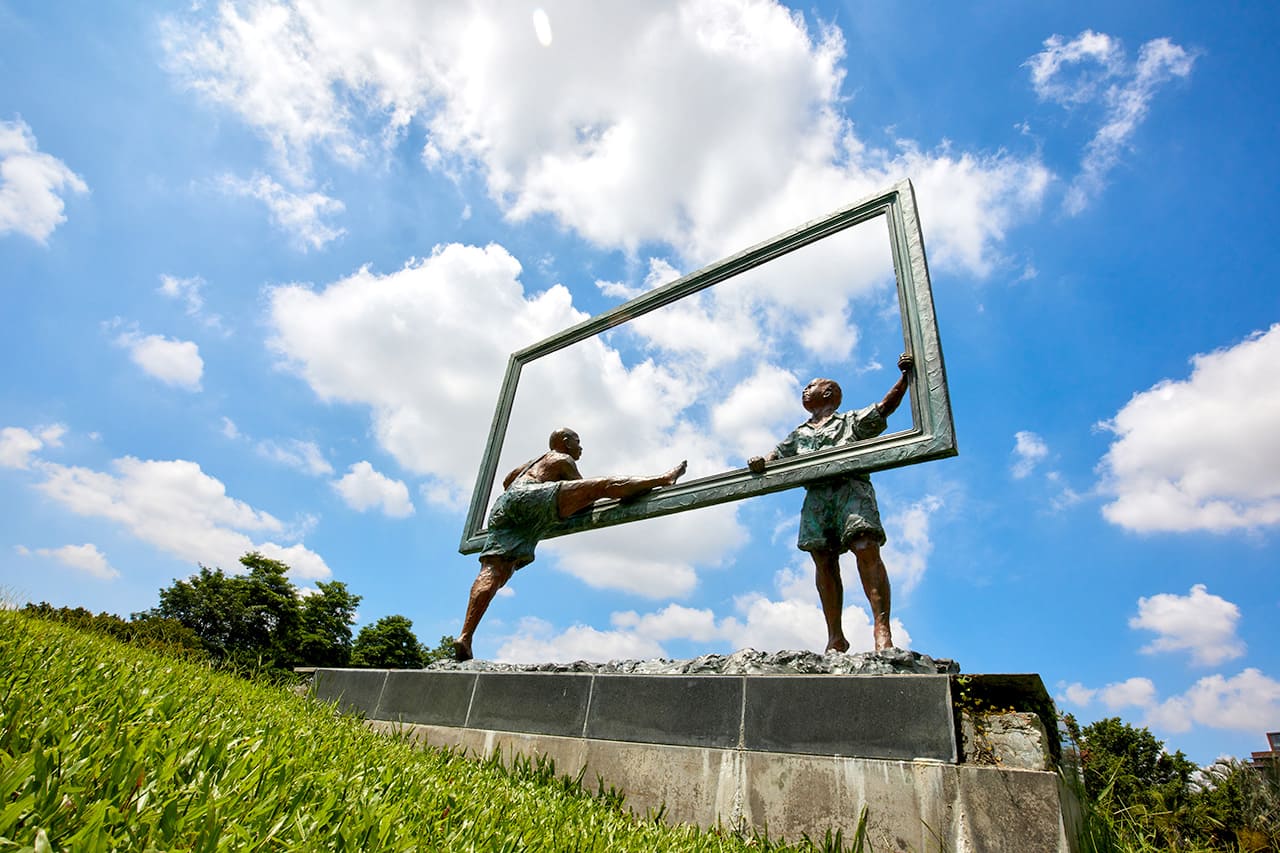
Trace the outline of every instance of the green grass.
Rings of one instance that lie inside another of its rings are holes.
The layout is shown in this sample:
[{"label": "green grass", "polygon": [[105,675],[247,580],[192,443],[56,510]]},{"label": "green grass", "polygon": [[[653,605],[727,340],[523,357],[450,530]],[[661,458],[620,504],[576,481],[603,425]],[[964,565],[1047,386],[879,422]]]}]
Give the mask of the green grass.
[{"label": "green grass", "polygon": [[197,662],[181,661],[6,610],[0,612],[0,851],[223,850],[662,851],[808,850],[838,847],[840,841],[787,847],[761,837],[740,839],[730,834],[667,826],[627,814],[616,795],[590,796],[546,764],[475,762],[451,752],[414,749],[404,741],[371,733],[360,722],[282,688],[248,681]]}]

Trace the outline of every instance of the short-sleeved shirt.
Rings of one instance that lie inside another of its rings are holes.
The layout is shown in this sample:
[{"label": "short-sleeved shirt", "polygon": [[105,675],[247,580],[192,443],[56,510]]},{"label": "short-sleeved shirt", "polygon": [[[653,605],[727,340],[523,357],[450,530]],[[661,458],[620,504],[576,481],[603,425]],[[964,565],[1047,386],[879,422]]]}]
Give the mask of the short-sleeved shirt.
[{"label": "short-sleeved shirt", "polygon": [[485,542],[479,556],[498,556],[514,559],[517,569],[533,561],[537,542],[559,521],[558,506],[558,494],[560,482],[535,482],[517,480],[496,499],[489,517]]},{"label": "short-sleeved shirt", "polygon": [[[845,550],[856,540],[866,537],[883,546],[886,539],[870,477],[861,473],[852,473],[806,485],[806,496],[802,509],[797,547],[804,551]],[[877,436],[887,428],[887,421],[876,405],[864,409],[837,413],[820,426],[815,427],[807,422],[797,427],[774,449],[777,457],[784,458],[837,447]]]}]

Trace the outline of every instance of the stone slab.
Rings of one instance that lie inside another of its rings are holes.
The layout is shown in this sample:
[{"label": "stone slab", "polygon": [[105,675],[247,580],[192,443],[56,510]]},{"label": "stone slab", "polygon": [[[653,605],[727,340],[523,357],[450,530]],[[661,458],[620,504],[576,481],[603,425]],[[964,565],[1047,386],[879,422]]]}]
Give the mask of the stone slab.
[{"label": "stone slab", "polygon": [[747,750],[910,760],[921,758],[956,763],[958,758],[950,677],[944,675],[822,676],[764,676],[747,678],[744,702],[743,745]]},{"label": "stone slab", "polygon": [[582,736],[588,708],[592,676],[544,673],[485,673],[478,677],[467,725],[475,728],[577,737]]},{"label": "stone slab", "polygon": [[348,669],[318,669],[313,677],[312,688],[313,695],[322,701],[335,702],[343,712],[358,713],[374,718],[382,689],[388,674],[388,670]]},{"label": "stone slab", "polygon": [[729,676],[603,675],[594,677],[590,710],[584,734],[589,738],[643,743],[730,748],[739,746],[744,686],[744,678]]},{"label": "stone slab", "polygon": [[374,718],[387,721],[454,726],[466,726],[467,716],[476,682],[476,674],[406,670],[396,670],[388,673]]}]

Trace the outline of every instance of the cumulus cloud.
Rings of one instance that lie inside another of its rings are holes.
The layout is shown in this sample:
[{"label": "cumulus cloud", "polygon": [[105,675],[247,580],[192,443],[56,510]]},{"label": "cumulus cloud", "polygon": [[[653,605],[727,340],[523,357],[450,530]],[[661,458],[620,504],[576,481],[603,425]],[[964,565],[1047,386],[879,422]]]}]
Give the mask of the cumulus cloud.
[{"label": "cumulus cloud", "polygon": [[[263,200],[305,195],[317,156],[359,165],[411,134],[422,134],[425,167],[484,182],[494,204],[513,222],[546,215],[600,247],[635,253],[665,244],[671,261],[650,261],[645,285],[727,255],[911,176],[928,218],[933,265],[985,275],[1007,262],[1001,248],[1009,230],[1036,213],[1051,176],[1036,154],[964,151],[903,138],[879,148],[856,135],[841,92],[845,46],[840,32],[766,0],[546,6],[550,46],[540,41],[527,15],[511,15],[503,5],[294,3],[266,1],[246,8],[229,4],[169,19],[163,32],[170,69],[209,102],[233,113],[268,140],[288,189],[265,177],[231,184]],[[567,423],[579,430],[588,449],[583,473],[642,473],[669,468],[672,446],[689,459],[690,479],[740,465],[744,451],[770,448],[780,435],[772,413],[751,410],[742,391],[709,430],[706,389],[731,391],[747,380],[778,389],[779,365],[810,369],[776,354],[785,344],[816,364],[852,357],[868,363],[866,324],[892,296],[894,276],[881,222],[791,254],[768,271],[718,286],[608,340],[571,348],[522,374],[511,430],[499,464],[504,471],[540,451],[549,430]],[[384,276],[366,269],[318,290],[291,284],[270,293],[275,348],[320,396],[369,406],[378,443],[406,469],[425,477],[423,496],[455,510],[465,503],[508,353],[584,319],[562,286],[527,295],[518,281],[520,266],[504,248],[452,245]],[[616,555],[609,572],[589,573],[571,551],[596,547],[585,541],[551,549],[570,570],[627,585],[662,566],[673,589],[691,589],[694,562],[676,570],[645,535],[634,552]],[[733,545],[734,515],[730,512],[703,517],[723,556]],[[301,204],[299,222],[317,222],[334,209]],[[723,376],[699,372],[708,365],[731,364]]]},{"label": "cumulus cloud", "polygon": [[1280,715],[1280,682],[1265,675],[1256,668],[1248,668],[1230,678],[1217,674],[1202,678],[1185,693],[1168,699],[1148,711],[1148,724],[1173,732],[1186,732],[1195,724],[1215,728],[1249,732],[1266,731]]},{"label": "cumulus cloud", "polygon": [[914,589],[924,576],[933,547],[929,532],[931,518],[945,505],[940,497],[927,494],[923,499],[910,505],[902,511],[887,516],[883,519],[889,540],[882,550],[882,555],[895,590],[905,594]]},{"label": "cumulus cloud", "polygon": [[414,510],[406,485],[401,481],[392,479],[375,470],[369,462],[361,461],[350,466],[348,473],[331,484],[349,507],[361,512],[377,508],[390,517],[401,518],[414,514]]},{"label": "cumulus cloud", "polygon": [[[572,308],[568,289],[558,286],[527,299],[519,280],[520,264],[500,246],[481,248],[451,245],[437,248],[429,258],[411,261],[400,270],[381,276],[365,268],[318,291],[302,285],[281,286],[269,292],[273,349],[324,399],[364,404],[371,408],[376,437],[404,468],[434,478],[440,488],[436,497],[457,508],[472,484],[483,446],[485,424],[490,421],[508,353],[585,318]],[[542,450],[545,437],[521,453]]]},{"label": "cumulus cloud", "polygon": [[191,391],[200,391],[204,363],[194,342],[167,338],[161,335],[143,335],[135,331],[127,331],[116,338],[115,343],[128,351],[132,361],[146,373],[165,384]]},{"label": "cumulus cloud", "polygon": [[1106,519],[1127,529],[1142,532],[1226,531],[1267,527],[1280,523],[1280,391],[1273,380],[1274,366],[1280,362],[1280,327],[1279,323],[1231,347],[1192,357],[1192,376],[1182,380],[1167,379],[1136,395],[1102,427],[1116,436],[1101,462],[1100,490],[1115,498],[1102,509]]},{"label": "cumulus cloud", "polygon": [[109,564],[106,556],[93,544],[88,543],[81,545],[67,545],[52,549],[42,548],[34,549],[33,553],[39,556],[55,560],[65,565],[104,580],[111,580],[119,577],[120,573]]},{"label": "cumulus cloud", "polygon": [[571,536],[550,540],[539,547],[556,558],[556,566],[593,587],[617,589],[651,598],[682,597],[692,593],[697,583],[697,567],[719,565],[748,538],[748,533],[738,521],[735,507],[717,506],[614,527],[578,533]]},{"label": "cumulus cloud", "polygon": [[69,192],[82,193],[89,191],[87,184],[59,159],[38,150],[37,141],[29,126],[19,118],[12,121],[0,121],[0,235],[12,232],[21,233],[40,243],[45,243],[57,226],[66,221],[64,195]]},{"label": "cumulus cloud", "polygon": [[650,659],[664,656],[661,645],[634,632],[620,631],[605,631],[579,624],[558,633],[550,623],[534,617],[527,617],[521,620],[513,633],[503,638],[494,660],[505,662],[520,663],[545,662],[569,662],[578,660],[603,661],[625,659]]},{"label": "cumulus cloud", "polygon": [[1183,694],[1160,699],[1153,683],[1147,678],[1135,677],[1094,690],[1075,682],[1064,689],[1064,697],[1081,708],[1097,696],[1110,711],[1136,707],[1144,712],[1142,724],[1164,732],[1179,733],[1189,731],[1195,726],[1249,732],[1265,731],[1280,714],[1280,683],[1255,668],[1247,668],[1231,678],[1218,673],[1200,679]]},{"label": "cumulus cloud", "polygon": [[774,365],[765,363],[757,366],[755,372],[731,390],[725,398],[714,406],[711,415],[711,423],[714,430],[725,438],[744,460],[755,455],[766,455],[787,432],[791,421],[795,420],[795,413],[800,396],[800,383],[792,373]]},{"label": "cumulus cloud", "polygon": [[1014,478],[1021,479],[1030,475],[1038,463],[1047,457],[1049,451],[1047,446],[1041,437],[1034,432],[1026,431],[1020,431],[1015,434],[1015,446],[1013,451],[1014,461],[1011,471]]},{"label": "cumulus cloud", "polygon": [[412,123],[427,130],[423,161],[435,169],[479,171],[492,197],[513,221],[546,213],[599,245],[634,250],[650,240],[669,243],[698,264],[714,259],[868,194],[906,174],[913,175],[930,214],[930,236],[937,259],[985,274],[997,260],[1005,229],[1036,209],[1051,176],[1035,157],[931,149],[907,139],[879,149],[856,136],[841,97],[845,43],[836,27],[808,27],[802,15],[768,0],[740,3],[711,0],[546,9],[556,41],[544,47],[524,16],[509,14],[502,4],[346,4],[323,1],[305,4],[261,2],[244,11],[223,3],[212,14],[169,19],[164,42],[172,71],[213,103],[234,112],[269,141],[284,171],[304,184],[316,152],[352,164],[370,155],[363,127],[380,123],[384,140],[395,141]]},{"label": "cumulus cloud", "polygon": [[1068,189],[1064,204],[1068,214],[1080,213],[1105,187],[1107,177],[1131,146],[1131,141],[1148,114],[1152,100],[1159,89],[1174,79],[1189,77],[1197,55],[1165,38],[1152,39],[1141,46],[1136,62],[1129,62],[1120,41],[1105,34],[1086,30],[1069,42],[1057,34],[1044,41],[1044,49],[1027,61],[1035,91],[1040,98],[1074,108],[1097,102],[1103,110],[1099,128],[1085,148],[1079,172]]},{"label": "cumulus cloud", "polygon": [[[775,598],[760,592],[747,593],[734,599],[733,613],[720,617],[710,608],[691,608],[672,603],[654,612],[619,611],[611,614],[611,629],[603,630],[578,624],[560,631],[543,619],[522,619],[515,631],[501,640],[497,659],[512,662],[563,661],[582,659],[597,661],[625,658],[640,659],[669,657],[665,644],[677,639],[717,645],[727,651],[748,648],[770,651],[789,649],[822,649],[826,639],[825,625],[808,566],[793,566],[779,571],[775,577]],[[872,646],[872,621],[864,608],[855,605],[844,608],[843,625],[854,649]],[[892,622],[896,645],[909,649],[911,637],[899,619]]]},{"label": "cumulus cloud", "polygon": [[190,564],[202,563],[236,571],[240,555],[255,550],[291,565],[290,576],[300,579],[326,579],[332,574],[322,558],[299,543],[282,545],[262,537],[287,538],[292,534],[278,518],[227,495],[223,483],[202,471],[197,463],[184,460],[140,460],[131,456],[113,460],[111,472],[44,462],[37,464],[45,479],[34,488],[78,515],[107,519],[120,525],[136,538]]},{"label": "cumulus cloud", "polygon": [[25,469],[30,467],[33,461],[33,454],[45,447],[60,447],[62,438],[66,431],[66,426],[60,423],[37,427],[34,433],[19,427],[6,427],[0,430],[0,467]]},{"label": "cumulus cloud", "polygon": [[19,427],[7,427],[0,431],[0,466],[11,468],[28,468],[32,460],[32,455],[43,446],[43,442],[27,430]]},{"label": "cumulus cloud", "polygon": [[1128,621],[1131,628],[1153,631],[1159,636],[1141,650],[1147,653],[1175,651],[1190,651],[1193,662],[1205,665],[1215,665],[1245,654],[1245,644],[1236,636],[1236,626],[1240,616],[1239,608],[1235,604],[1208,592],[1205,584],[1195,584],[1186,596],[1165,593],[1138,599],[1138,614]]},{"label": "cumulus cloud", "polygon": [[304,249],[320,249],[345,233],[345,229],[332,226],[323,221],[325,217],[341,213],[345,208],[342,202],[318,192],[293,192],[267,176],[259,174],[247,180],[225,175],[221,184],[227,192],[261,201],[267,206],[272,222],[283,231],[291,235],[298,246]]},{"label": "cumulus cloud", "polygon": [[1155,700],[1157,693],[1154,683],[1150,679],[1143,677],[1133,677],[1124,681],[1107,685],[1098,692],[1098,697],[1109,710],[1116,710],[1126,707],[1149,707]]}]

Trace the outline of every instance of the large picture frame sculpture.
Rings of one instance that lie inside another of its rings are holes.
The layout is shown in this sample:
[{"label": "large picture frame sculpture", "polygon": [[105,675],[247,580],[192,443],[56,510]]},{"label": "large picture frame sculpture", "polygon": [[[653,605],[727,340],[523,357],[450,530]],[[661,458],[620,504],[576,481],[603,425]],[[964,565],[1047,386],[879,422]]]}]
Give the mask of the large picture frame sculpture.
[{"label": "large picture frame sculpture", "polygon": [[811,244],[878,217],[886,222],[905,350],[915,357],[915,373],[910,388],[912,427],[844,447],[777,461],[764,474],[754,474],[744,467],[659,489],[641,498],[625,502],[605,501],[564,521],[545,535],[550,537],[703,507],[783,490],[852,471],[869,472],[957,455],[957,446],[922,234],[912,184],[904,180],[883,192],[784,233],[671,282],[521,350],[510,356],[458,550],[466,555],[480,550],[484,543],[486,517],[522,369],[529,363],[588,339]]}]

